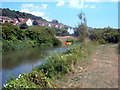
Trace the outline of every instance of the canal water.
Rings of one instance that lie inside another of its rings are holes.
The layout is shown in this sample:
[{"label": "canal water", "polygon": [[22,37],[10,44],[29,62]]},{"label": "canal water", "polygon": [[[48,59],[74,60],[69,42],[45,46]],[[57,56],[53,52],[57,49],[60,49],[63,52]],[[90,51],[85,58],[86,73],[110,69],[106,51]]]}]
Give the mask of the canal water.
[{"label": "canal water", "polygon": [[48,48],[44,49],[38,48],[30,48],[26,50],[15,51],[11,51],[2,53],[2,69],[0,69],[0,75],[3,75],[1,76],[0,77],[2,77],[2,87],[4,83],[5,85],[7,82],[11,77],[12,76],[16,77],[20,74],[24,73],[28,73],[31,72],[34,67],[40,65],[45,62],[47,56],[51,54],[53,52],[63,52],[67,50],[69,48],[66,46],[62,46],[64,47]]}]

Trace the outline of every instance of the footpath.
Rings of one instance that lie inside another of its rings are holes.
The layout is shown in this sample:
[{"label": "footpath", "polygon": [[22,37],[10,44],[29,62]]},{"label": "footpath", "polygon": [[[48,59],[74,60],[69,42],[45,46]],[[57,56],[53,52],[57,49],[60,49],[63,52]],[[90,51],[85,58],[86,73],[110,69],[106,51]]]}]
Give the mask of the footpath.
[{"label": "footpath", "polygon": [[80,64],[77,68],[76,66],[75,70],[67,75],[60,79],[55,81],[55,84],[60,87],[63,88],[118,88],[118,47],[117,49],[118,45],[116,44],[104,44],[106,45],[101,45],[97,47],[95,51],[89,56],[91,57],[88,57],[84,62],[80,62],[83,64]]}]

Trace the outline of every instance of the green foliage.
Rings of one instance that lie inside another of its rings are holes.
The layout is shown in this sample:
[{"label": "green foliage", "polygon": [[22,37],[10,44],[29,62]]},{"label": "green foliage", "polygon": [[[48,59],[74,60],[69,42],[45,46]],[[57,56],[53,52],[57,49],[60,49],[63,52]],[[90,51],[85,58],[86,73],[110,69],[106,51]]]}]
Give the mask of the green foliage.
[{"label": "green foliage", "polygon": [[35,68],[31,73],[27,74],[25,74],[19,75],[19,77],[9,82],[3,87],[3,89],[16,88],[50,88],[55,87],[53,88],[57,87],[55,86],[52,84],[51,84],[53,80],[57,78],[62,78],[60,77],[68,73],[73,70],[74,70],[75,67],[79,65],[81,59],[86,58],[90,51],[93,44],[92,45],[90,41],[88,45],[88,43],[82,43],[76,46],[76,45],[66,51],[67,52],[61,53],[55,52],[50,55],[47,59],[46,63],[45,63],[42,65]]},{"label": "green foliage", "polygon": [[76,40],[69,39],[64,42],[67,42],[76,43],[80,41]]},{"label": "green foliage", "polygon": [[66,29],[56,29],[56,36],[68,36],[69,34]]},{"label": "green foliage", "polygon": [[13,18],[30,18],[34,20],[36,20],[47,21],[41,17],[38,17],[31,14],[26,13],[22,12],[24,13],[17,11],[8,9],[7,7],[6,9],[2,9],[2,14],[1,12],[2,15],[0,16],[5,16]]},{"label": "green foliage", "polygon": [[[46,27],[35,26],[27,28],[28,29],[22,29],[22,30],[18,28],[18,26],[13,25],[9,23],[5,23],[3,26],[2,30],[3,44],[3,51],[12,50],[18,49],[18,50],[23,48],[23,47],[25,48],[38,46],[42,47],[49,46],[54,46],[59,45],[62,43],[52,34],[51,33],[53,32],[49,33],[46,29]],[[49,31],[49,28],[48,29]]]},{"label": "green foliage", "polygon": [[56,28],[50,27],[44,27],[47,32],[52,35],[55,35],[56,31]]},{"label": "green foliage", "polygon": [[52,38],[52,40],[53,46],[57,46],[63,43],[60,42],[62,41],[60,41],[56,38]]},{"label": "green foliage", "polygon": [[97,29],[90,32],[90,34],[89,38],[94,41],[96,41],[102,44],[109,43],[118,43],[120,39],[119,36],[120,34],[117,29],[110,29],[106,28],[108,29],[98,29],[100,30]]},{"label": "green foliage", "polygon": [[38,23],[39,22],[35,21],[34,20],[33,25],[38,25]]},{"label": "green foliage", "polygon": [[23,41],[19,40],[3,40],[2,44],[3,43],[2,45],[3,51],[14,50],[20,50],[24,48],[25,49],[26,48],[33,47],[37,46],[34,44],[34,41],[28,40],[21,40]]},{"label": "green foliage", "polygon": [[20,29],[27,29],[28,27],[26,23],[22,23],[24,24],[20,25]]},{"label": "green foliage", "polygon": [[52,55],[47,58],[47,62],[39,67],[37,67],[37,71],[39,72],[39,71],[45,74],[48,78],[52,79],[56,78],[60,78],[61,76],[66,74],[72,70],[72,68],[73,70],[75,66],[78,65],[80,59],[85,58],[89,52],[89,49],[88,49],[86,44],[81,44],[77,46],[74,46],[67,51],[61,54],[56,52],[52,54]]},{"label": "green foliage", "polygon": [[23,88],[32,88],[30,87],[35,88],[48,88],[49,87],[50,88],[51,87],[50,80],[43,74],[40,72],[34,71],[28,74],[20,74],[19,77],[9,82],[8,84],[4,85],[5,86],[1,89],[10,89],[11,88],[16,89],[20,88],[18,89]]}]

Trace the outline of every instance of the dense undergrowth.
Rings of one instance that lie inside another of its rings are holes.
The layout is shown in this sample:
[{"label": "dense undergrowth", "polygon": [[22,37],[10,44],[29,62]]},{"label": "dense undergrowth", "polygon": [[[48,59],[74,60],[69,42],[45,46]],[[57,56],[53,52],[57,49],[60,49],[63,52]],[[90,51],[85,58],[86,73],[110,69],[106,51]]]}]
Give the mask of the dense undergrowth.
[{"label": "dense undergrowth", "polygon": [[2,49],[3,51],[14,50],[19,50],[25,48],[33,47],[40,46],[38,47],[55,46],[59,45],[62,43],[54,36],[54,32],[55,31],[51,30],[51,28],[36,26],[30,27],[26,29],[19,29],[19,27],[11,24],[9,23],[5,23],[4,25],[3,23],[1,35],[2,35]]},{"label": "dense undergrowth", "polygon": [[120,42],[120,30],[118,29],[107,28],[105,29],[96,29],[92,31],[89,32],[90,35],[89,36],[90,39],[96,42],[99,42],[101,44],[112,43],[116,43]]},{"label": "dense undergrowth", "polygon": [[57,79],[64,75],[65,75],[70,72],[78,65],[79,65],[80,61],[81,60],[85,58],[90,54],[91,48],[92,47],[94,47],[94,44],[90,42],[88,43],[90,44],[86,43],[82,43],[78,45],[73,45],[70,49],[69,48],[66,52],[62,53],[55,52],[53,53],[48,57],[47,58],[47,62],[46,62],[42,65],[35,68],[34,69],[31,73],[27,74],[23,74],[19,75],[19,77],[11,81],[3,87],[3,89],[12,88],[47,88],[47,87],[49,88],[54,87],[54,88],[58,86],[53,85],[52,82],[53,80],[57,78]]}]

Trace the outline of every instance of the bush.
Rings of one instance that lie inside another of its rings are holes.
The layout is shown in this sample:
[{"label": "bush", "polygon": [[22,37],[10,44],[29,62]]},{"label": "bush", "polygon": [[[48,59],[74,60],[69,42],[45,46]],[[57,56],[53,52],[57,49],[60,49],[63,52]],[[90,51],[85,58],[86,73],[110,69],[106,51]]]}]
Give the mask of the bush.
[{"label": "bush", "polygon": [[52,55],[47,58],[47,62],[44,64],[36,68],[38,69],[36,69],[39,73],[39,71],[45,74],[48,78],[52,79],[56,78],[60,78],[63,74],[64,75],[69,72],[78,64],[80,59],[85,58],[89,52],[89,49],[88,49],[86,44],[80,44],[82,45],[75,46],[71,48],[67,51],[61,54],[60,53],[56,53],[56,52],[52,54]]},{"label": "bush", "polygon": [[118,43],[119,41],[119,34],[118,30],[114,29],[116,30],[107,29],[109,30],[104,29],[106,30],[102,29],[104,30],[101,29],[100,30],[96,30],[92,31],[89,37],[91,40],[96,41],[97,41],[102,44],[109,43]]},{"label": "bush", "polygon": [[33,25],[38,25],[38,23],[39,22],[35,21],[34,20]]},{"label": "bush", "polygon": [[12,50],[19,49],[30,47],[40,46],[41,47],[52,46],[56,46],[61,44],[61,42],[52,34],[45,30],[45,27],[36,26],[27,28],[27,29],[22,30],[17,27],[17,26],[7,23],[6,22],[3,26],[2,34],[3,40],[3,51]]},{"label": "bush", "polygon": [[26,23],[23,23],[20,27],[20,29],[27,29],[28,27]]},{"label": "bush", "polygon": [[5,86],[1,89],[10,89],[11,88],[16,89],[20,88],[18,89],[23,88],[48,88],[49,87],[50,88],[51,87],[50,80],[43,74],[39,72],[35,71],[32,72],[28,74],[23,74],[19,75],[19,77],[9,82],[8,84],[4,85]]}]

